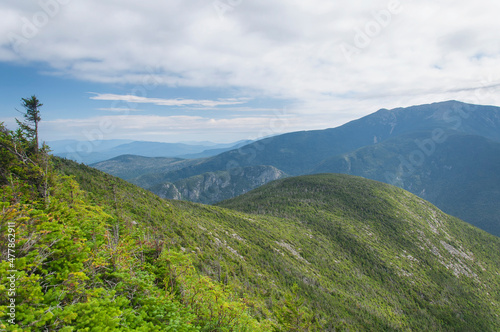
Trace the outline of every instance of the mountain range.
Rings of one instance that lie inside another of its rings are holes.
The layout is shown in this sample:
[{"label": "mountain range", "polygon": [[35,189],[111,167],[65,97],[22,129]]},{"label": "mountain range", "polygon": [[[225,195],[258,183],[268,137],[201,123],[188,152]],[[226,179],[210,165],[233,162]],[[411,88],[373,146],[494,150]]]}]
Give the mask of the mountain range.
[{"label": "mountain range", "polygon": [[[500,189],[500,161],[498,152],[500,148],[500,107],[473,105],[454,101],[444,102],[389,110],[384,109],[336,128],[288,133],[261,140],[206,158],[191,160],[181,167],[165,169],[161,166],[144,167],[154,164],[153,160],[137,158],[130,170],[135,176],[121,177],[166,198],[179,198],[206,203],[215,203],[258,187],[263,182],[251,180],[248,175],[270,181],[289,176],[323,173],[341,173],[361,176],[399,186],[431,202],[445,211],[496,235],[500,235]],[[115,159],[92,165],[97,168],[119,176],[120,160]],[[248,172],[248,167],[253,167],[253,172]],[[275,171],[269,173],[269,166]],[[228,189],[236,187],[240,190]]]},{"label": "mountain range", "polygon": [[91,164],[128,154],[149,157],[165,157],[174,158],[193,159],[213,156],[229,150],[238,148],[251,142],[250,140],[244,140],[232,143],[195,142],[177,143],[150,142],[146,141],[118,140],[95,140],[87,141],[65,140],[46,142],[51,148],[54,155],[69,159],[86,164]]}]

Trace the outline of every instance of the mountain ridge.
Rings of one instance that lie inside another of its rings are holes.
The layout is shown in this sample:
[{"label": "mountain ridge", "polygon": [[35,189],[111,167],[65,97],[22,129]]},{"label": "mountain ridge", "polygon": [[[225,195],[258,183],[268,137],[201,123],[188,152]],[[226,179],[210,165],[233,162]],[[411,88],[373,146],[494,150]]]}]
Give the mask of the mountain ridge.
[{"label": "mountain ridge", "polygon": [[[389,110],[384,108],[376,112],[338,127],[321,130],[294,132],[267,138],[221,154],[169,171],[144,174],[131,181],[147,189],[167,183],[174,183],[188,179],[193,179],[202,174],[221,172],[237,173],[246,167],[271,166],[290,176],[309,174],[319,172],[351,172],[341,167],[325,168],[329,159],[337,160],[345,155],[361,149],[365,151],[383,151],[397,161],[388,162],[383,160],[384,155],[380,155],[378,160],[372,158],[367,166],[371,172],[381,172],[380,174],[352,173],[370,178],[395,184],[431,200],[441,208],[491,232],[500,236],[500,225],[496,218],[489,217],[499,214],[495,204],[500,205],[500,201],[495,201],[487,206],[482,206],[481,200],[472,202],[471,212],[464,210],[464,200],[469,194],[470,198],[481,190],[468,181],[468,186],[459,189],[467,191],[460,200],[445,199],[449,193],[439,192],[442,197],[437,197],[438,191],[430,193],[430,188],[434,188],[432,177],[424,176],[430,169],[429,159],[439,163],[438,156],[453,152],[460,155],[459,149],[445,142],[448,134],[465,135],[478,142],[474,137],[483,137],[498,143],[500,139],[500,107],[474,105],[455,101],[448,101]],[[496,184],[496,163],[482,169]],[[416,183],[403,183],[395,178],[403,174],[402,169],[412,173],[416,171],[416,175],[405,178]],[[460,168],[461,159],[456,158],[447,158],[455,163],[442,166]],[[413,141],[408,141],[405,135],[418,135]],[[421,178],[420,174],[428,180],[426,185],[420,185]],[[236,186],[239,178],[235,176],[231,185]],[[466,178],[468,172],[464,171],[458,178]],[[447,176],[448,181],[458,181]],[[480,158],[484,159],[488,154],[483,154]],[[421,187],[420,191],[411,189]],[[457,194],[455,189],[451,194]],[[456,187],[459,183],[452,183]]]}]

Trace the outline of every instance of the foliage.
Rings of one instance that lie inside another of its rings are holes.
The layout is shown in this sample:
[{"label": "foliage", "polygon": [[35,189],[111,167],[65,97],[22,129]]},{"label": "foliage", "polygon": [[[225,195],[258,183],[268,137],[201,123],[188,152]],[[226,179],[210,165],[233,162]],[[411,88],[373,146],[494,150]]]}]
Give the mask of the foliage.
[{"label": "foliage", "polygon": [[0,168],[0,185],[9,184],[14,187],[14,181],[21,181],[23,184],[22,188],[24,193],[33,201],[37,201],[41,198],[48,199],[49,191],[49,187],[53,180],[53,175],[49,170],[49,164],[48,147],[44,146],[39,153],[34,150],[34,138],[29,139],[29,135],[26,130],[19,129],[15,133],[6,129],[0,122],[0,155],[1,159]]},{"label": "foliage", "polygon": [[279,325],[275,326],[275,331],[282,331],[295,332],[308,331],[313,327],[320,329],[320,327],[314,325],[312,312],[308,308],[304,306],[304,299],[298,295],[298,285],[294,284],[291,288],[290,293],[285,294],[285,298],[278,303],[275,308],[276,317]]}]

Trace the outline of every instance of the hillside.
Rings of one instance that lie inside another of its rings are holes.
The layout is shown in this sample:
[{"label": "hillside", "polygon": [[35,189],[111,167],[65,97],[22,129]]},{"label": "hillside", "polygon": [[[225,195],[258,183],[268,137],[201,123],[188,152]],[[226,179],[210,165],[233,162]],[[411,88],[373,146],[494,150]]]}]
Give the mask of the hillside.
[{"label": "hillside", "polygon": [[152,331],[170,329],[182,331],[309,331],[361,330],[378,331],[497,331],[500,327],[500,239],[443,213],[430,204],[402,189],[358,177],[331,174],[297,177],[278,180],[214,207],[181,201],[167,201],[125,181],[72,161],[48,158],[44,150],[33,153],[31,142],[2,129],[0,133],[0,175],[2,256],[8,258],[8,234],[15,233],[15,257],[0,264],[3,285],[7,283],[8,270],[16,271],[16,315],[11,325],[6,309],[13,297],[0,297],[1,328],[30,330],[93,329]]},{"label": "hillside", "polygon": [[123,218],[155,225],[157,236],[164,236],[170,247],[190,252],[199,271],[221,281],[232,284],[238,292],[253,301],[258,314],[272,319],[276,304],[283,303],[295,282],[307,308],[305,316],[316,314],[311,322],[313,331],[333,331],[333,328],[363,330],[426,330],[441,331],[462,330],[493,331],[499,328],[500,250],[499,239],[444,214],[428,203],[400,189],[379,183],[349,176],[327,175],[294,178],[277,181],[220,205],[260,214],[256,215],[179,201],[163,201],[134,186],[91,169],[65,162],[58,167],[66,173],[76,175],[76,179],[100,201],[118,201],[117,209]]},{"label": "hillside", "polygon": [[[281,315],[272,313],[260,302],[254,302],[254,293],[247,296],[235,291],[238,285],[225,269],[225,279],[213,280],[197,272],[194,263],[203,266],[205,271],[212,271],[212,267],[197,259],[193,259],[194,253],[179,245],[192,241],[192,232],[185,228],[182,209],[174,208],[156,196],[116,178],[82,165],[48,156],[46,146],[38,150],[33,140],[22,131],[14,133],[0,125],[0,248],[2,255],[0,270],[2,295],[0,299],[0,329],[7,331],[232,331],[259,331],[282,330]],[[198,248],[202,247],[209,256],[202,256],[211,262],[210,257],[224,258],[218,254],[216,244],[206,245],[200,243]],[[276,297],[280,302],[282,297],[284,292]],[[73,179],[77,177],[82,186]]]},{"label": "hillside", "polygon": [[[431,331],[444,330],[496,330],[498,322],[492,325],[480,327],[471,321],[484,314],[497,322],[500,311],[498,306],[500,277],[498,266],[500,243],[499,239],[443,213],[427,202],[398,188],[352,176],[326,174],[278,180],[242,196],[220,203],[219,206],[253,214],[257,216],[274,216],[303,228],[305,234],[295,234],[293,239],[284,240],[274,239],[278,252],[295,255],[296,259],[306,262],[310,270],[317,274],[313,279],[305,278],[310,285],[321,279],[321,285],[330,296],[331,301],[352,301],[350,306],[343,307],[348,312],[361,310],[372,313],[379,319],[392,321],[386,328],[390,330],[406,329]],[[474,299],[469,303],[463,302],[463,298]],[[381,307],[384,314],[379,317]]]}]

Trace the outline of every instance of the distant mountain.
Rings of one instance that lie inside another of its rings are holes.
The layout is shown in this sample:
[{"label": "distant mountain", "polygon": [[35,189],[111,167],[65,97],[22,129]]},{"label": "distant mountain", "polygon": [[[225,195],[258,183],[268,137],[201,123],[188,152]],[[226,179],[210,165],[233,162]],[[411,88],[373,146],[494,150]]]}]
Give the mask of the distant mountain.
[{"label": "distant mountain", "polygon": [[240,145],[245,144],[246,144],[253,141],[250,140],[241,140],[239,141],[227,143],[217,143],[209,141],[187,141],[177,142],[180,143],[190,145],[199,145],[211,148],[212,149],[233,148]]},{"label": "distant mountain", "polygon": [[144,157],[194,158],[198,158],[213,156],[222,152],[236,148],[249,141],[240,141],[228,144],[221,144],[206,142],[207,145],[193,145],[181,143],[167,143],[157,142],[135,141],[112,140],[108,141],[104,140],[102,141],[90,141],[86,142],[74,141],[57,141],[47,143],[51,146],[54,155],[62,157],[87,164],[91,164],[111,159],[123,155],[136,155]]},{"label": "distant mountain", "polygon": [[187,200],[200,203],[210,204],[242,194],[271,181],[287,176],[285,173],[271,166],[256,166],[227,171],[210,172],[184,179],[171,183],[162,178],[163,174],[203,162],[204,159],[188,159],[153,157],[144,157],[132,155],[124,155],[109,160],[90,165],[107,173],[121,178],[149,190],[163,198]]},{"label": "distant mountain", "polygon": [[133,142],[133,140],[126,140],[117,139],[113,140],[88,141],[68,140],[64,140],[50,141],[46,142],[51,149],[53,154],[57,155],[62,154],[69,154],[77,152],[100,152],[105,151],[111,149],[120,145],[127,144]]},{"label": "distant mountain", "polygon": [[468,134],[482,136],[500,142],[500,107],[470,105],[454,101],[390,110],[384,109],[372,114],[339,127],[330,129],[289,133],[258,141],[207,159],[194,167],[188,167],[171,173],[165,178],[170,182],[207,172],[212,172],[231,168],[262,165],[271,165],[291,175],[297,175],[310,173],[322,162],[328,158],[353,151],[363,147],[377,144],[400,135],[416,131],[453,130]]},{"label": "distant mountain", "polygon": [[180,158],[190,159],[194,159],[203,158],[214,156],[224,152],[239,148],[248,144],[252,143],[254,141],[248,140],[242,140],[228,145],[223,145],[219,146],[221,147],[208,149],[200,153],[193,154],[179,155]]},{"label": "distant mountain", "polygon": [[145,157],[133,155],[122,155],[117,157],[104,161],[93,164],[91,166],[105,172],[121,178],[125,180],[128,180],[152,173],[154,174],[159,173],[168,172],[182,168],[200,161],[182,159],[180,158],[154,157]]},{"label": "distant mountain", "polygon": [[[295,132],[263,139],[174,170],[146,174],[134,179],[134,183],[149,188],[166,183],[173,183],[208,173],[239,170],[253,166],[272,166],[291,176],[324,172],[341,172],[360,175],[400,186],[434,202],[437,206],[495,234],[500,236],[497,214],[500,201],[494,187],[498,178],[498,169],[495,143],[500,143],[500,107],[467,104],[455,101],[444,102],[390,110],[384,109],[336,128],[322,130]],[[412,164],[418,165],[416,172],[402,181],[396,176],[407,167],[416,168]],[[474,162],[470,157],[472,152],[482,154],[476,157],[476,164],[480,159],[483,164],[473,168]],[[352,162],[342,164],[346,157]],[[446,167],[453,170],[444,174]],[[359,159],[359,163],[351,161]]]}]

